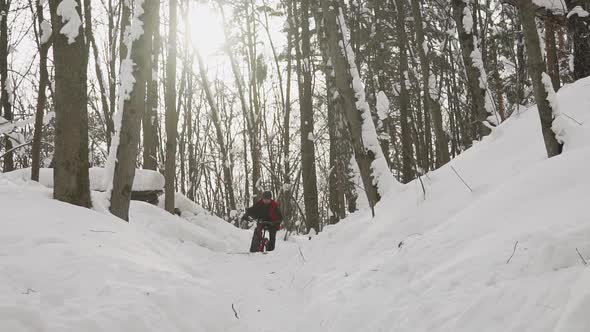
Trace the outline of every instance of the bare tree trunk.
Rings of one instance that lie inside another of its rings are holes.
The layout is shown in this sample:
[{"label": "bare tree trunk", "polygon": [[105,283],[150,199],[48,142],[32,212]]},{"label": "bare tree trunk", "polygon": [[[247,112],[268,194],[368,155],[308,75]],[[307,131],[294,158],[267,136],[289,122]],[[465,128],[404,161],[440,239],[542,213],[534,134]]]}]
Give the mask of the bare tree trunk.
[{"label": "bare tree trunk", "polygon": [[174,213],[175,205],[175,182],[177,135],[177,127],[178,117],[176,107],[176,98],[177,94],[176,87],[176,78],[177,36],[177,0],[170,0],[169,7],[169,23],[168,46],[168,60],[166,66],[166,91],[165,95],[166,111],[165,121],[166,123],[166,133],[167,137],[166,144],[165,177],[165,209],[171,213]]},{"label": "bare tree trunk", "polygon": [[126,0],[120,0],[120,4],[121,10],[120,14],[119,35],[119,59],[121,64],[126,57],[128,52],[127,46],[125,42],[125,34],[128,32],[127,27],[130,26],[131,10],[130,6],[132,1]]},{"label": "bare tree trunk", "polygon": [[116,108],[116,93],[117,79],[116,66],[117,58],[116,54],[117,50],[116,43],[117,45],[117,30],[115,20],[116,14],[116,10],[113,6],[113,0],[109,0],[108,5],[108,40],[109,58],[107,71],[109,79],[108,83],[109,85],[109,117],[111,120],[111,128],[109,129],[107,124],[107,131],[105,134],[107,138],[106,140],[108,144],[107,147],[110,148],[111,142],[111,137],[114,133],[114,125],[112,122],[112,118],[114,111]]},{"label": "bare tree trunk", "polygon": [[38,40],[37,38],[39,53],[39,81],[37,101],[35,117],[34,134],[33,138],[32,151],[31,180],[35,181],[39,181],[39,176],[41,148],[41,144],[43,124],[44,110],[46,102],[46,89],[48,82],[48,78],[47,61],[49,48],[51,44],[49,40],[45,41],[41,39],[43,28],[44,17],[43,14],[43,5],[41,4],[41,0],[36,0],[36,11],[38,27]]},{"label": "bare tree trunk", "polygon": [[[148,43],[149,36],[144,31],[135,41],[130,37],[124,41],[126,49],[131,48],[130,53],[121,66],[123,73],[126,66],[132,66],[133,75],[135,83],[128,99],[123,102],[122,109],[118,110],[122,112],[118,145],[110,147],[117,150],[110,153],[116,153],[116,161],[114,171],[112,191],[110,199],[110,212],[127,222],[129,218],[129,208],[134,177],[139,144],[141,120],[145,109],[146,83],[150,76],[149,59],[151,55]],[[152,10],[154,2],[148,1],[144,3],[143,13],[139,15],[135,14],[134,17],[142,23]],[[140,13],[140,8],[135,8],[136,13]]]},{"label": "bare tree trunk", "polygon": [[92,47],[95,66],[95,71],[97,76],[97,80],[99,85],[100,95],[102,110],[105,126],[105,139],[108,147],[110,147],[112,135],[114,131],[114,125],[112,117],[112,113],[109,107],[109,101],[106,89],[102,70],[100,64],[102,61],[99,57],[98,48],[91,28],[87,31],[88,41]]},{"label": "bare tree trunk", "polygon": [[225,189],[229,199],[229,210],[236,210],[236,206],[233,183],[233,179],[232,179],[228,152],[226,148],[226,143],[224,139],[219,116],[219,111],[210,88],[203,60],[197,49],[196,56],[198,61],[202,87],[205,93],[206,98],[209,104],[212,119],[215,129],[216,136],[220,151],[224,180]]},{"label": "bare tree trunk", "polygon": [[500,74],[500,70],[498,62],[497,45],[494,37],[492,37],[491,53],[493,66],[493,75],[496,85],[496,89],[497,109],[500,116],[502,123],[506,119],[506,115],[504,99],[504,86],[503,81]]},{"label": "bare tree trunk", "polygon": [[408,62],[406,50],[407,38],[405,30],[405,19],[404,0],[396,0],[397,14],[397,31],[399,54],[399,83],[400,87],[399,96],[400,118],[402,149],[402,182],[407,183],[413,180],[415,175],[412,165],[414,164],[411,131],[409,123],[409,114],[411,111],[408,91],[406,85],[408,66]]},{"label": "bare tree trunk", "polygon": [[[1,106],[4,110],[3,115],[6,120],[10,122],[13,120],[12,105],[12,98],[10,94],[12,95],[10,78],[8,74],[8,58],[9,54],[8,35],[8,15],[10,8],[10,0],[0,0],[0,11],[2,14],[0,18],[0,66],[1,92],[0,96]],[[5,148],[6,152],[4,156],[4,172],[12,171],[14,168],[14,154],[12,150],[13,146],[10,136],[6,134],[5,141]]]},{"label": "bare tree trunk", "polygon": [[[188,130],[187,129],[188,151],[188,175],[189,187],[187,193],[188,198],[194,201],[196,196],[194,194],[195,190],[194,180],[196,168],[195,163],[196,163],[193,139],[194,133],[193,129],[195,126],[193,120],[193,98],[190,98],[188,102],[187,109],[189,110],[187,114]],[[193,86],[193,82],[194,78],[191,72],[189,79],[189,90],[192,94]],[[199,107],[197,107],[197,113],[196,117],[198,118],[199,114]]]},{"label": "bare tree trunk", "polygon": [[551,79],[554,91],[558,91],[561,85],[559,71],[559,64],[557,54],[557,48],[555,34],[555,28],[554,19],[552,15],[547,15],[544,20],[545,24],[545,41],[547,56],[546,58],[547,62],[547,72]]},{"label": "bare tree trunk", "polygon": [[347,176],[347,164],[351,159],[343,157],[347,155],[343,146],[345,145],[344,124],[342,102],[335,85],[335,81],[333,75],[334,70],[328,52],[328,45],[327,34],[325,24],[321,24],[323,19],[321,11],[314,8],[316,25],[323,63],[323,70],[326,81],[326,94],[328,118],[329,152],[329,162],[328,187],[329,191],[328,206],[329,210],[328,217],[328,224],[335,224],[346,216],[346,204],[345,199]]},{"label": "bare tree trunk", "polygon": [[[461,0],[452,0],[453,14],[459,36],[459,40],[461,47],[463,61],[467,75],[467,84],[471,100],[471,104],[476,121],[484,124],[487,120],[488,114],[485,108],[486,89],[482,85],[483,81],[480,75],[480,71],[474,66],[474,62],[472,56],[476,48],[473,28],[464,25],[464,19],[468,4]],[[476,129],[480,136],[488,135],[491,131],[486,125],[481,125]],[[472,25],[475,25],[475,21],[472,19]]]},{"label": "bare tree trunk", "polygon": [[441,111],[437,101],[432,98],[432,93],[430,90],[430,60],[427,52],[427,42],[425,38],[422,15],[419,0],[411,0],[411,5],[415,28],[418,55],[420,59],[420,66],[422,74],[422,85],[424,96],[424,113],[430,113],[434,127],[436,143],[436,162],[435,164],[437,168],[447,163],[450,159],[447,138],[443,128],[443,123]]},{"label": "bare tree trunk", "polygon": [[291,217],[292,197],[291,178],[291,166],[289,158],[290,156],[290,126],[291,104],[291,92],[292,58],[291,53],[293,45],[291,28],[289,29],[287,37],[288,41],[287,50],[287,68],[286,87],[283,120],[283,161],[284,165],[283,188],[283,198],[282,207],[284,218],[288,221]]},{"label": "bare tree trunk", "polygon": [[[516,102],[518,108],[524,101],[525,97],[525,93],[524,89],[526,84],[527,79],[525,53],[525,46],[524,35],[521,33],[519,33],[517,39],[517,76],[516,85],[517,94],[517,98]],[[517,27],[518,30],[521,30],[523,24],[520,22]]]},{"label": "bare tree trunk", "polygon": [[261,114],[260,107],[260,101],[257,76],[257,54],[256,50],[257,42],[256,34],[257,34],[255,26],[257,22],[256,19],[255,0],[250,0],[246,8],[246,43],[248,54],[250,73],[250,90],[252,107],[249,109],[254,112],[251,117],[251,129],[250,136],[252,160],[252,181],[253,195],[255,196],[260,193],[262,188],[258,188],[261,176],[261,157],[260,134],[261,136],[260,123]]},{"label": "bare tree trunk", "polygon": [[[587,60],[590,58],[590,16],[581,17],[577,14],[571,14],[568,19],[568,27],[569,33],[572,38],[574,46],[574,79],[578,80],[585,77],[590,76],[590,61]],[[571,12],[575,7],[580,6],[584,11],[589,12],[590,10],[590,0],[566,0],[567,10]]]},{"label": "bare tree trunk", "polygon": [[[245,122],[245,127],[244,136],[247,130],[250,139],[251,155],[253,162],[253,168],[259,167],[260,169],[259,160],[256,162],[258,152],[256,152],[256,148],[259,144],[257,138],[258,137],[256,123],[258,121],[248,105],[245,94],[245,90],[242,76],[233,52],[230,45],[226,45],[225,50],[230,60],[232,71],[235,81]],[[229,33],[222,6],[220,6],[223,20],[225,38],[229,39]],[[245,190],[246,204],[249,205],[249,180],[246,178]],[[252,170],[253,178],[253,182],[255,177],[257,182],[261,171]],[[244,174],[248,175],[247,154],[245,154],[244,163],[246,173]],[[257,183],[253,183],[252,186],[255,187]],[[253,194],[256,195],[255,189]],[[245,140],[243,144],[247,144]]]},{"label": "bare tree trunk", "polygon": [[157,148],[157,131],[156,124],[158,120],[158,81],[160,46],[160,34],[159,30],[160,24],[160,5],[159,1],[155,1],[153,11],[147,14],[145,25],[148,38],[147,42],[151,53],[151,57],[149,57],[149,66],[151,69],[147,84],[147,99],[146,108],[142,118],[143,134],[143,168],[146,169],[156,170],[158,165]]},{"label": "bare tree trunk", "polygon": [[319,220],[317,190],[317,179],[315,165],[315,152],[313,130],[313,126],[314,122],[313,117],[312,82],[310,50],[309,11],[309,0],[303,0],[301,3],[300,13],[296,11],[295,6],[293,8],[295,21],[300,16],[301,35],[299,39],[298,24],[294,32],[296,44],[298,84],[300,100],[300,120],[301,142],[302,174],[305,209],[305,217],[306,227],[308,232],[313,228],[316,232],[320,231],[319,226]]},{"label": "bare tree trunk", "polygon": [[[540,44],[535,22],[535,7],[531,0],[520,0],[518,3],[519,14],[521,19],[528,57],[528,67],[532,80],[534,89],[534,93],[541,122],[541,126],[548,157],[552,157],[561,154],[561,146],[551,128],[555,111],[553,103],[556,103],[554,91],[549,91],[552,87],[550,79],[544,72],[545,66],[541,52]],[[550,97],[552,101],[548,100]]]},{"label": "bare tree trunk", "polygon": [[376,159],[376,153],[366,148],[362,139],[363,135],[363,121],[373,121],[370,118],[363,120],[363,115],[357,108],[357,99],[352,85],[353,79],[350,69],[350,63],[343,52],[341,45],[346,45],[344,33],[338,28],[346,23],[339,22],[337,16],[341,7],[336,2],[327,0],[322,0],[321,3],[325,27],[328,37],[330,57],[335,70],[335,83],[342,98],[355,156],[356,161],[359,167],[366,195],[370,205],[372,207],[381,199],[380,195],[378,191],[378,182],[372,168],[372,164]]},{"label": "bare tree trunk", "polygon": [[[87,61],[85,43],[82,27],[78,28],[79,35],[73,39],[61,33],[64,23],[61,16],[56,13],[60,0],[49,0],[54,38],[53,50],[54,54],[55,78],[55,101],[56,119],[55,142],[54,197],[59,200],[84,207],[90,207],[91,203],[89,186],[88,137],[87,90]],[[81,17],[81,5],[80,0],[76,0],[76,16]]]}]

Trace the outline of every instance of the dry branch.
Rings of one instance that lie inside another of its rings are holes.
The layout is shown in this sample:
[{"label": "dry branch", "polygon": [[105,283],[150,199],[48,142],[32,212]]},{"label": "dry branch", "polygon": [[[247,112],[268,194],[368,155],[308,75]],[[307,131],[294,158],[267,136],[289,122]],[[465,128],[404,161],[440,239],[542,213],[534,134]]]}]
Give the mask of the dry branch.
[{"label": "dry branch", "polygon": [[518,242],[517,240],[514,245],[513,253],[512,254],[508,259],[506,262],[506,264],[508,264],[514,255],[515,253]]}]

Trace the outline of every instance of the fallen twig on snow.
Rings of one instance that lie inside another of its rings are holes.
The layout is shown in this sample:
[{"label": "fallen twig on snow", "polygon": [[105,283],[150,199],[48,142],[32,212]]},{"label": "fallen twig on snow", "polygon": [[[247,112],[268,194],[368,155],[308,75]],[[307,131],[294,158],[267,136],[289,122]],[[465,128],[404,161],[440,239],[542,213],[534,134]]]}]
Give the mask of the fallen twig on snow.
[{"label": "fallen twig on snow", "polygon": [[473,190],[459,174],[452,165],[451,167],[450,165],[450,167],[454,172],[457,176],[470,191],[473,192]]},{"label": "fallen twig on snow", "polygon": [[426,193],[424,184],[420,175],[419,174],[418,178],[421,184],[422,189],[423,193],[423,199],[426,200]]},{"label": "fallen twig on snow", "polygon": [[306,260],[303,254],[300,246],[298,244],[298,248],[301,258],[302,258],[304,263],[306,262]]},{"label": "fallen twig on snow", "polygon": [[577,247],[576,250],[582,261],[585,266],[589,265],[587,263],[587,262],[579,251]]},{"label": "fallen twig on snow", "polygon": [[36,291],[34,289],[30,288],[29,288],[24,292],[21,293],[24,295],[28,295],[32,293],[36,293]]},{"label": "fallen twig on snow", "polygon": [[410,234],[405,237],[399,242],[398,247],[399,248],[401,249],[404,244],[405,246],[405,244],[404,240],[410,237],[411,236],[417,235],[419,236],[423,236],[423,234],[419,233],[414,233]]},{"label": "fallen twig on snow", "polygon": [[89,231],[91,232],[100,233],[110,233],[114,234],[117,232],[105,230],[94,230],[90,229]]},{"label": "fallen twig on snow", "polygon": [[513,253],[512,254],[508,259],[506,262],[506,264],[508,264],[514,255],[516,250],[517,245],[519,241],[516,241],[514,245]]},{"label": "fallen twig on snow", "polygon": [[235,315],[236,319],[239,319],[238,314],[235,308],[233,302],[232,304],[232,309]]}]

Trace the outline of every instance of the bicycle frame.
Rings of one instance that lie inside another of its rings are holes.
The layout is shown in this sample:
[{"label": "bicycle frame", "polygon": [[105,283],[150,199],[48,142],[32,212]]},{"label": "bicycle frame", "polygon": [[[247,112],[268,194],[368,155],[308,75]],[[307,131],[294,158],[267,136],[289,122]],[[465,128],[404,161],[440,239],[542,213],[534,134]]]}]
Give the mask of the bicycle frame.
[{"label": "bicycle frame", "polygon": [[264,252],[266,251],[266,247],[268,240],[266,237],[266,228],[262,227],[261,234],[261,239],[259,243],[258,252]]},{"label": "bicycle frame", "polygon": [[262,222],[257,222],[257,227],[261,227],[260,234],[260,241],[257,250],[259,252],[266,252],[267,246],[267,244],[269,240],[266,236],[267,231],[268,231],[266,226],[268,226],[266,223]]}]

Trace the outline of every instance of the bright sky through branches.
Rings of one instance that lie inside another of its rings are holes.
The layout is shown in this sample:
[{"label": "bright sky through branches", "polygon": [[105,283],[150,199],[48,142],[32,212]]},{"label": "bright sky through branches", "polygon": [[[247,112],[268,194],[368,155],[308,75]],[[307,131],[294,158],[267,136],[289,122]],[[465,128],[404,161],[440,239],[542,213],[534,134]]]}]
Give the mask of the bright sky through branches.
[{"label": "bright sky through branches", "polygon": [[206,4],[191,4],[190,13],[190,20],[189,24],[191,28],[191,36],[193,47],[197,48],[205,58],[221,52],[225,41],[221,16],[216,9]]}]

